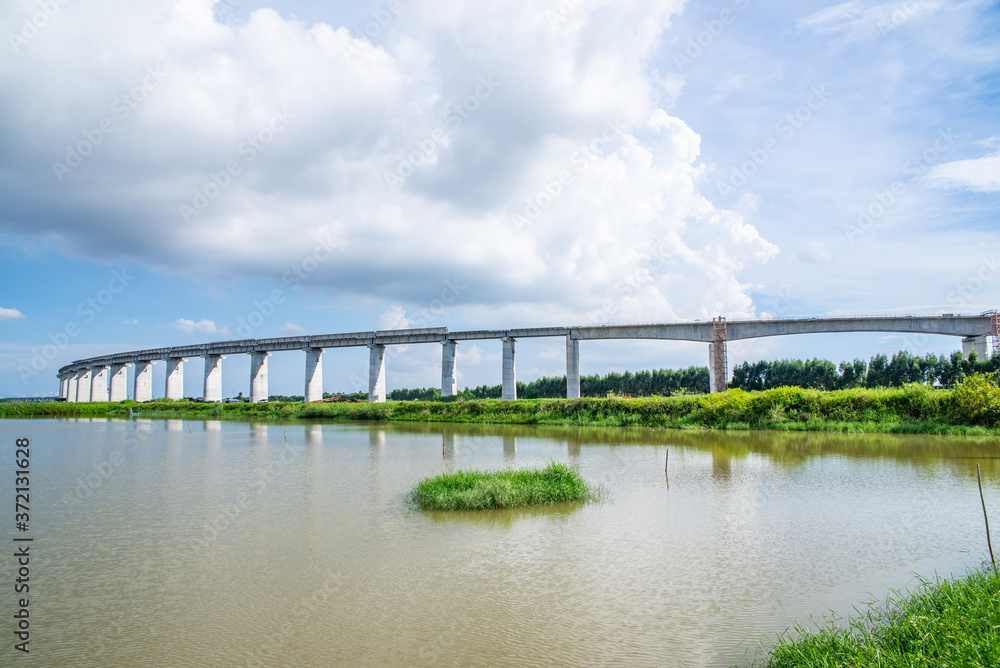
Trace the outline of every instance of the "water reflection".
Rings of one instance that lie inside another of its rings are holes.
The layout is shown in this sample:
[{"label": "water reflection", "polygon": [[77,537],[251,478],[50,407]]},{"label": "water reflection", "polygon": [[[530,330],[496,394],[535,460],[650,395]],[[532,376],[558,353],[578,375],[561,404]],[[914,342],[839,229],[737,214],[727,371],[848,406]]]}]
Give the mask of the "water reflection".
[{"label": "water reflection", "polygon": [[[82,480],[94,480],[79,510],[44,514],[46,587],[38,593],[47,613],[36,622],[46,652],[18,662],[27,667],[188,665],[193,652],[204,666],[246,665],[250,653],[268,665],[609,665],[724,666],[743,662],[752,637],[765,637],[830,610],[842,615],[889,588],[914,584],[912,574],[959,573],[986,553],[974,464],[983,463],[985,497],[990,513],[1000,516],[996,439],[918,436],[670,431],[666,430],[472,425],[135,420],[0,421],[8,443],[16,431],[47,445],[33,453],[39,508],[59,507],[61,495]],[[543,466],[550,459],[568,462],[590,482],[606,485],[611,499],[602,503],[474,513],[420,513],[400,504],[414,482],[447,469]],[[117,448],[128,453],[109,475],[98,479],[96,469]],[[334,591],[324,598],[312,598],[329,581]],[[0,593],[0,607],[13,608],[8,591]],[[1,475],[10,475],[10,459],[0,459]],[[104,633],[106,624],[119,624],[122,632]]]}]

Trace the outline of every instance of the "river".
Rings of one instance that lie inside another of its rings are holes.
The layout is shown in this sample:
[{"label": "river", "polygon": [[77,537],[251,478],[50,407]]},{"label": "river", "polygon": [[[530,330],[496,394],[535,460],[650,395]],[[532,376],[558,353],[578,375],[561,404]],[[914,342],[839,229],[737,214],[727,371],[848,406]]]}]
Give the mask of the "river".
[{"label": "river", "polygon": [[[552,665],[711,666],[747,665],[762,642],[796,622],[808,626],[919,582],[917,576],[962,574],[988,554],[974,466],[982,463],[987,506],[1000,523],[1000,450],[993,439],[963,437],[725,432],[426,424],[317,424],[231,421],[70,419],[0,421],[7,547],[0,562],[0,612],[8,621],[20,607],[13,588],[19,569],[13,546],[30,545],[30,654],[16,651],[14,634],[4,632],[0,664],[24,666],[541,666]],[[450,469],[538,466],[552,459],[565,462],[608,492],[605,502],[521,511],[425,514],[405,507],[405,494],[420,478]],[[15,439],[30,439],[30,529],[14,530]]]}]

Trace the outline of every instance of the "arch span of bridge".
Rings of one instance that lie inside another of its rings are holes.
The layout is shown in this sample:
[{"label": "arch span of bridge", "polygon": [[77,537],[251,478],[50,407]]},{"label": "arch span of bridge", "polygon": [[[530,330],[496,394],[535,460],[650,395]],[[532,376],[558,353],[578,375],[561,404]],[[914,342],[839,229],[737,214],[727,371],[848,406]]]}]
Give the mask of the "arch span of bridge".
[{"label": "arch span of bridge", "polygon": [[458,331],[449,331],[448,327],[400,330],[389,330],[262,339],[246,339],[117,353],[74,361],[59,370],[60,396],[68,401],[120,401],[126,399],[127,366],[135,365],[133,396],[136,401],[152,400],[151,367],[160,359],[166,363],[165,397],[172,399],[182,399],[184,364],[189,358],[204,358],[204,401],[222,401],[221,361],[226,355],[247,354],[251,356],[250,400],[255,403],[268,400],[267,357],[274,351],[301,350],[305,352],[304,400],[308,402],[322,399],[322,360],[325,349],[348,347],[369,347],[369,402],[385,402],[385,356],[386,346],[437,343],[442,345],[442,397],[456,394],[456,346],[465,341],[496,339],[502,341],[502,399],[516,400],[515,341],[520,338],[564,337],[566,341],[567,376],[567,398],[580,397],[579,342],[583,340],[616,339],[657,339],[708,342],[711,392],[727,389],[728,367],[726,356],[726,341],[795,334],[853,332],[919,333],[962,337],[963,353],[975,350],[981,357],[987,354],[987,337],[999,335],[1000,317],[993,311],[978,315],[882,316],[803,318],[760,320],[730,320],[720,317],[710,321]]}]

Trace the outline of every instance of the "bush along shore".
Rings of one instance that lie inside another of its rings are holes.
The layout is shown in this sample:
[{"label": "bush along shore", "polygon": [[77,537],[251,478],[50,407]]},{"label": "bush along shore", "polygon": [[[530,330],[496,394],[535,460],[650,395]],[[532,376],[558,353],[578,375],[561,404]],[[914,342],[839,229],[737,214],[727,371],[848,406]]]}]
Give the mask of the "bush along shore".
[{"label": "bush along shore", "polygon": [[990,376],[976,373],[965,378],[952,389],[934,389],[920,383],[899,388],[873,389],[859,388],[829,391],[785,387],[753,392],[736,389],[709,395],[641,398],[494,400],[411,401],[378,403],[293,403],[227,404],[162,400],[140,404],[130,401],[115,403],[17,402],[0,403],[2,417],[142,416],[146,417],[167,416],[404,421],[664,427],[669,428],[752,429],[907,433],[1000,434],[1000,390]]},{"label": "bush along shore", "polygon": [[846,627],[831,623],[812,631],[796,626],[777,640],[761,665],[767,668],[849,667],[853,668],[884,667],[1000,666],[1000,578],[992,571],[974,571],[959,579],[926,581],[915,591],[909,594],[893,593],[885,603],[849,620]]},{"label": "bush along shore", "polygon": [[490,471],[460,471],[431,476],[413,486],[408,499],[409,505],[419,510],[474,510],[516,508],[567,502],[581,502],[600,498],[600,490],[590,487],[579,474],[564,464],[552,461],[544,468]]}]

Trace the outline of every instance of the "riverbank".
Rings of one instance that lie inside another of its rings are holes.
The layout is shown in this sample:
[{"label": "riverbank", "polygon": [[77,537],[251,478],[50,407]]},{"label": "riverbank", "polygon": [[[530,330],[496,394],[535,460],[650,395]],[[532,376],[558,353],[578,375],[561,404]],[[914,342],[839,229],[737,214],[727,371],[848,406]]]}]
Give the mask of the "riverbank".
[{"label": "riverbank", "polygon": [[1000,663],[1000,579],[992,572],[976,571],[958,579],[929,581],[910,594],[895,594],[881,606],[869,609],[864,616],[851,618],[847,627],[836,627],[830,624],[812,632],[798,625],[775,644],[762,666],[766,668],[803,668],[835,666],[870,667],[883,666],[994,666]]},{"label": "riverbank", "polygon": [[130,401],[117,403],[11,402],[0,404],[0,413],[5,417],[135,416],[158,417],[184,416],[250,418],[285,418],[374,421],[474,422],[508,424],[552,424],[699,429],[823,431],[1000,435],[1000,389],[984,376],[976,374],[949,391],[914,384],[903,388],[824,391],[787,387],[751,392],[732,390],[718,394],[646,398],[597,398],[571,399],[414,401],[379,403],[296,403],[228,404],[162,400],[140,404]]}]

